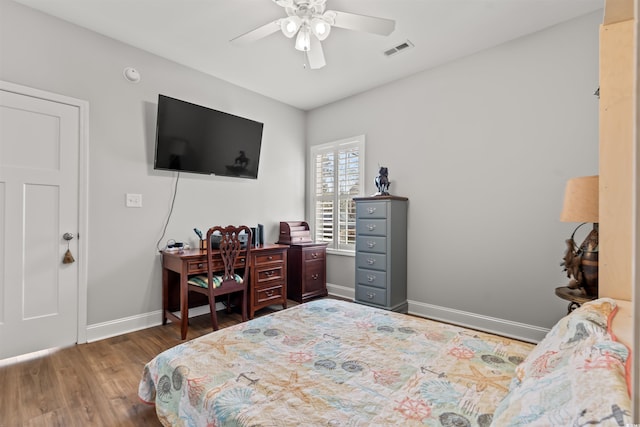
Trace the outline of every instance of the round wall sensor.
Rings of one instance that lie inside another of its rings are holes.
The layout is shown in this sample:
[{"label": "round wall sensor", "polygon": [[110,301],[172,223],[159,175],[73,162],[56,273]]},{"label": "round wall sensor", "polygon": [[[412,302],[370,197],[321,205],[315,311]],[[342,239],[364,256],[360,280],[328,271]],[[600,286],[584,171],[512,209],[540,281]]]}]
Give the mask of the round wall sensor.
[{"label": "round wall sensor", "polygon": [[126,80],[133,83],[137,83],[140,81],[141,77],[139,72],[135,69],[131,67],[128,67],[124,69],[123,74]]}]

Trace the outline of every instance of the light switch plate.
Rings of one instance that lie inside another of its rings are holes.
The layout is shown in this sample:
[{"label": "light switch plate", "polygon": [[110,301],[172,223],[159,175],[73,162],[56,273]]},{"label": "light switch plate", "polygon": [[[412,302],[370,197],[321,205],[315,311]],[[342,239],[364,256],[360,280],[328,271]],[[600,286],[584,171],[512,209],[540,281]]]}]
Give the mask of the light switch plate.
[{"label": "light switch plate", "polygon": [[127,193],[126,196],[126,207],[134,207],[141,208],[142,206],[142,196],[141,194],[137,194]]}]

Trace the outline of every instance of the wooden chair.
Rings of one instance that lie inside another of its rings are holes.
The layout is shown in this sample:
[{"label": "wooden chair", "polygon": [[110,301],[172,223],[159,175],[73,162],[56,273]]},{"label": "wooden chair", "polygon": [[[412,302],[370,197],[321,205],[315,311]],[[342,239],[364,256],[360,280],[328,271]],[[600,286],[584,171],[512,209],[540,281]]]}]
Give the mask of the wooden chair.
[{"label": "wooden chair", "polygon": [[[207,277],[199,276],[189,280],[189,290],[207,295],[209,301],[213,331],[218,330],[215,296],[227,295],[227,311],[230,311],[230,297],[232,293],[241,292],[241,309],[243,322],[247,320],[247,292],[252,235],[250,228],[244,225],[237,227],[230,225],[226,227],[215,226],[209,229],[206,236],[207,248]],[[212,249],[211,245],[212,237],[216,231],[220,233],[219,249]],[[247,236],[246,244],[240,241],[240,233],[243,229]]]}]

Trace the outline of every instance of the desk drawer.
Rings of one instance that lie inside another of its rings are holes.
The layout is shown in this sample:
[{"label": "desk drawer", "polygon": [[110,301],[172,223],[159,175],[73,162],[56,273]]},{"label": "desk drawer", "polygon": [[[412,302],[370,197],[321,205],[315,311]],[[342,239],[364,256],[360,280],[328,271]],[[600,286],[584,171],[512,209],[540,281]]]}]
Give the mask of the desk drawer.
[{"label": "desk drawer", "polygon": [[256,254],[254,260],[255,260],[254,265],[257,267],[261,265],[277,262],[284,262],[285,255],[285,251],[277,251],[279,252],[264,253]]},{"label": "desk drawer", "polygon": [[284,277],[284,269],[282,265],[276,266],[278,265],[265,268],[256,269],[256,286],[261,288],[262,284],[274,281],[282,281]]},{"label": "desk drawer", "polygon": [[283,286],[281,282],[279,283],[274,283],[270,286],[266,286],[257,288],[253,290],[254,294],[254,300],[257,305],[262,305],[266,302],[272,301],[275,303],[281,303],[283,300]]},{"label": "desk drawer", "polygon": [[[206,260],[202,260],[198,261],[188,261],[187,266],[187,272],[189,275],[207,272],[207,265]],[[220,265],[222,265],[222,263],[220,260]]]},{"label": "desk drawer", "polygon": [[[205,273],[207,272],[207,264],[206,260],[201,260],[199,261],[196,260],[192,261],[187,261],[187,274],[189,275]],[[213,260],[213,270],[216,272],[221,271],[219,272],[224,272],[224,265],[221,258],[219,256],[215,256]],[[245,258],[244,256],[236,260],[235,267],[240,268],[244,267],[245,262]]]}]

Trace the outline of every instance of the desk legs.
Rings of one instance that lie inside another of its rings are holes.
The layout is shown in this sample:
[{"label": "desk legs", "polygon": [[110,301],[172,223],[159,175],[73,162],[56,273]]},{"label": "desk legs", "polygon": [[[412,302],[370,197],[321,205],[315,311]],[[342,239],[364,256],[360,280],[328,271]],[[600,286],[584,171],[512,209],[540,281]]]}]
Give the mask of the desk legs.
[{"label": "desk legs", "polygon": [[169,272],[166,268],[162,268],[162,325],[166,325],[167,321],[167,313],[169,306]]},{"label": "desk legs", "polygon": [[[166,268],[163,268],[162,273],[162,299],[163,303],[162,316],[162,324],[166,326],[167,320],[171,320],[180,324],[181,340],[186,339],[188,327],[188,274],[178,274]],[[170,288],[172,280],[174,289],[177,284],[179,287],[179,299],[180,315],[179,317],[173,314],[170,310]],[[175,280],[176,276],[179,276],[179,283]]]},{"label": "desk legs", "polygon": [[186,339],[188,327],[188,274],[180,274],[180,313],[181,311],[180,319],[181,339],[184,340]]}]

